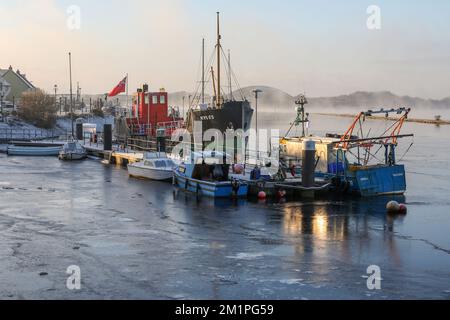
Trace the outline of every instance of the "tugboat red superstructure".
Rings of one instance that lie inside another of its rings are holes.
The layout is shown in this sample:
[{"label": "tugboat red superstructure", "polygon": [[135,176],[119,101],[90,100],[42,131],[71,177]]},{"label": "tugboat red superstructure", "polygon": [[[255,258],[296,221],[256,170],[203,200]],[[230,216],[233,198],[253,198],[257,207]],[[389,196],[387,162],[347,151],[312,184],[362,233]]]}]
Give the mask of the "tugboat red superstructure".
[{"label": "tugboat red superstructure", "polygon": [[132,136],[139,136],[156,137],[158,135],[162,134],[168,138],[175,130],[184,126],[184,122],[180,115],[179,110],[173,107],[169,107],[168,100],[168,94],[163,88],[158,92],[149,92],[148,85],[144,84],[142,89],[138,89],[133,98],[133,103],[131,113],[131,117],[126,118],[127,126]]}]

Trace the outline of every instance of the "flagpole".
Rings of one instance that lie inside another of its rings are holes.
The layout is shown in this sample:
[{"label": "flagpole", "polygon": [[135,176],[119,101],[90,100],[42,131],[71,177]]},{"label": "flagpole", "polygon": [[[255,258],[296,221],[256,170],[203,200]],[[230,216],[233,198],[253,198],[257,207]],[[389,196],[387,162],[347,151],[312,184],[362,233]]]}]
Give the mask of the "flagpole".
[{"label": "flagpole", "polygon": [[129,98],[128,83],[129,82],[128,77],[128,72],[126,75],[126,104],[127,112],[129,112],[131,117],[131,111],[129,109]]}]

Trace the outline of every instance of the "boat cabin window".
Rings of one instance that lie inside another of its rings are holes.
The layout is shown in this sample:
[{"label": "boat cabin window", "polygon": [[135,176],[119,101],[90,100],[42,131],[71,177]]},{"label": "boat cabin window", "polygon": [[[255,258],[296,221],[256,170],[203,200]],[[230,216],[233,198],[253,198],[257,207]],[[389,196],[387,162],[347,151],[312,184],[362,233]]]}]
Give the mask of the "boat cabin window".
[{"label": "boat cabin window", "polygon": [[230,166],[221,164],[214,164],[210,165],[206,163],[196,164],[193,169],[192,178],[199,180],[208,181],[228,181],[229,176],[229,172]]},{"label": "boat cabin window", "polygon": [[162,168],[166,167],[166,161],[164,160],[159,160],[155,161],[155,166],[158,168]]},{"label": "boat cabin window", "polygon": [[214,157],[210,157],[206,158],[207,157],[203,158],[198,158],[196,161],[197,164],[202,164],[203,162],[209,165],[218,164],[224,163],[223,162],[223,158]]},{"label": "boat cabin window", "polygon": [[145,161],[144,164],[145,166],[154,167],[154,165],[152,161]]},{"label": "boat cabin window", "polygon": [[171,160],[166,160],[166,165],[167,167],[171,167],[172,168],[176,166],[174,162]]},{"label": "boat cabin window", "polygon": [[152,103],[154,104],[158,104],[158,96],[157,95],[153,95],[152,98]]},{"label": "boat cabin window", "polygon": [[161,95],[163,96],[160,96],[160,102],[161,104],[165,104],[165,96]]},{"label": "boat cabin window", "polygon": [[145,97],[145,104],[148,105],[150,100],[149,98],[149,94],[146,94]]}]

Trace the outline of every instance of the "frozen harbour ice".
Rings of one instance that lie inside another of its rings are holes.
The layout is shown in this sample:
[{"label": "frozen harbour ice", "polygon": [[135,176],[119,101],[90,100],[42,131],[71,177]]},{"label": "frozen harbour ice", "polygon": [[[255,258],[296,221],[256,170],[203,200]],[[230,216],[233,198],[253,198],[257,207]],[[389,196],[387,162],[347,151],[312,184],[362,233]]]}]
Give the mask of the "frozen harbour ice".
[{"label": "frozen harbour ice", "polygon": [[[123,169],[89,160],[75,163],[64,163],[52,158],[28,158],[0,156],[0,299],[321,299],[361,299],[450,298],[450,261],[449,216],[450,168],[445,148],[430,154],[426,148],[432,139],[448,135],[448,129],[417,126],[419,130],[425,130],[416,143],[423,147],[407,158],[409,192],[406,197],[409,211],[406,217],[389,217],[385,212],[386,199],[324,199],[317,201],[274,203],[201,199],[178,192],[169,184],[131,179]],[[367,268],[370,264],[381,267],[382,289],[372,291],[367,288]],[[81,271],[81,290],[67,290],[67,267],[78,265]]]}]

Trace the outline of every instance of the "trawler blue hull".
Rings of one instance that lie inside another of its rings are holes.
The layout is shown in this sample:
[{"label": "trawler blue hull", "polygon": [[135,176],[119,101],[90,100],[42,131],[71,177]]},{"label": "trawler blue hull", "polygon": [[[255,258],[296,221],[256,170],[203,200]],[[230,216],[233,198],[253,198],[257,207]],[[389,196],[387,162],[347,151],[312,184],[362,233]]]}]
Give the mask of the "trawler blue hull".
[{"label": "trawler blue hull", "polygon": [[384,195],[403,195],[406,191],[406,177],[404,165],[394,165],[392,166],[382,165],[380,166],[358,167],[348,170],[349,174],[348,178],[349,184],[349,192],[353,193],[357,193],[364,197]]}]

